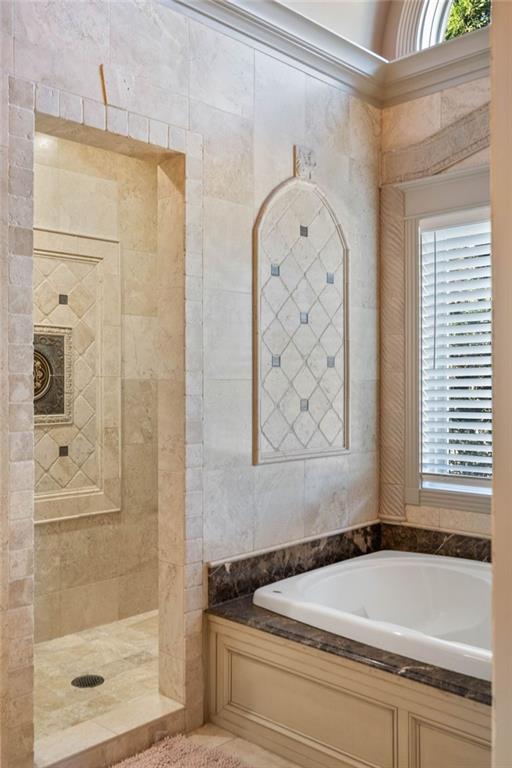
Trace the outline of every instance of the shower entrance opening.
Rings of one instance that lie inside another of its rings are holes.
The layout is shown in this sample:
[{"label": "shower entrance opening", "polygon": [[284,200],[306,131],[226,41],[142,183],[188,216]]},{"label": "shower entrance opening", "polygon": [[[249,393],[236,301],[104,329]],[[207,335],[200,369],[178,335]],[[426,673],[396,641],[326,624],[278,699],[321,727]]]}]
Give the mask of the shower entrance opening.
[{"label": "shower entrance opening", "polygon": [[[35,766],[42,768],[89,750],[91,766],[113,762],[150,744],[156,736],[181,730],[184,724],[183,655],[183,568],[184,336],[183,260],[184,246],[184,156],[126,140],[121,151],[111,151],[109,133],[74,134],[71,141],[62,122],[56,122],[35,135],[33,301],[34,324],[35,582],[34,710]],[[118,739],[129,730],[131,741]]]}]

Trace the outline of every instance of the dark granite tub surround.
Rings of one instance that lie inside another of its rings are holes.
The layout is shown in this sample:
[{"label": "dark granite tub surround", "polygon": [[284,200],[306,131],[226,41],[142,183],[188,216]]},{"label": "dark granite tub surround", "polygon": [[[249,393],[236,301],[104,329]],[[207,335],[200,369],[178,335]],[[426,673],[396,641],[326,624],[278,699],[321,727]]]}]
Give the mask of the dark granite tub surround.
[{"label": "dark granite tub surround", "polygon": [[489,682],[404,657],[313,627],[256,606],[252,603],[252,595],[248,595],[208,609],[209,614],[257,629],[300,644],[354,661],[393,674],[487,705],[492,704],[491,686]]},{"label": "dark granite tub surround", "polygon": [[381,523],[381,550],[397,550],[407,552],[413,552],[463,558],[485,562],[491,562],[491,540],[477,537],[409,526]]},{"label": "dark granite tub surround", "polygon": [[386,549],[458,557],[487,562],[491,561],[491,543],[489,539],[397,524],[376,523],[351,530],[282,548],[210,566],[208,570],[208,602],[210,606],[253,593],[259,587],[291,576],[358,556]]},{"label": "dark granite tub surround", "polygon": [[250,595],[261,586],[317,568],[362,555],[378,551],[380,547],[380,523],[370,525],[275,550],[211,566],[208,573],[208,589],[209,605],[215,605],[245,595]]}]

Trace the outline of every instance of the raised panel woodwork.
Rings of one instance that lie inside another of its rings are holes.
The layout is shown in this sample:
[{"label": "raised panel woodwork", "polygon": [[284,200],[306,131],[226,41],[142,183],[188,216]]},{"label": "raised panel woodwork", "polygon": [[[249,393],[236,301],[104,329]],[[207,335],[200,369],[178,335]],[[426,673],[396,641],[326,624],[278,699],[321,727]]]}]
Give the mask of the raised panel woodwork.
[{"label": "raised panel woodwork", "polygon": [[411,718],[410,735],[411,754],[410,763],[410,768],[490,768],[491,762],[491,751],[490,746],[472,738],[469,734],[447,729],[438,724]]},{"label": "raised panel woodwork", "polygon": [[311,738],[331,749],[338,750],[341,756],[359,759],[366,764],[383,768],[392,768],[395,763],[394,756],[395,710],[376,701],[372,701],[314,679],[238,653],[229,653],[231,687],[228,705],[250,712],[257,717],[266,720],[268,725],[275,724],[299,736]]},{"label": "raised panel woodwork", "polygon": [[212,721],[306,768],[490,768],[491,711],[490,707],[287,640],[227,620],[209,616],[209,714]]}]

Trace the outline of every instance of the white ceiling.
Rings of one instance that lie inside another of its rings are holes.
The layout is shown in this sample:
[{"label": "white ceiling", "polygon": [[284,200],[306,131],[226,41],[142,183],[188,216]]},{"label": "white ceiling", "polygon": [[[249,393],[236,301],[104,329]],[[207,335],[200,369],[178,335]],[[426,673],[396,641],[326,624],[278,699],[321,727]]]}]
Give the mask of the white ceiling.
[{"label": "white ceiling", "polygon": [[341,36],[379,55],[386,55],[386,30],[388,17],[396,17],[397,6],[401,6],[401,0],[276,0],[282,4]]}]

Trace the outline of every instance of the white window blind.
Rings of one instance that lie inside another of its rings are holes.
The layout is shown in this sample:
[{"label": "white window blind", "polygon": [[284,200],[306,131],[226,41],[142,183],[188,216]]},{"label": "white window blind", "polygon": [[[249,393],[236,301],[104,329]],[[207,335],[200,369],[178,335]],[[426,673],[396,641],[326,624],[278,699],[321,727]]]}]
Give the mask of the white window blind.
[{"label": "white window blind", "polygon": [[421,469],[423,478],[466,478],[469,483],[477,484],[478,480],[490,481],[492,474],[492,404],[491,337],[492,319],[491,296],[491,237],[490,222],[487,218],[476,220],[421,226],[421,398]]}]

